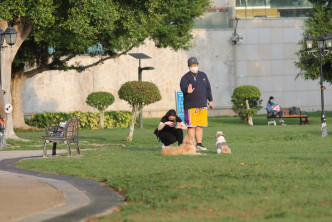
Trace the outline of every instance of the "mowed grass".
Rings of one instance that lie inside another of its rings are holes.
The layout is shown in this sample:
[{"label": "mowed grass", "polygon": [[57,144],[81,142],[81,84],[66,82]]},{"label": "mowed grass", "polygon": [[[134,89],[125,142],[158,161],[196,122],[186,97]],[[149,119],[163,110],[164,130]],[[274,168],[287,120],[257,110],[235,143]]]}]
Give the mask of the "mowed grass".
[{"label": "mowed grass", "polygon": [[[80,139],[82,147],[92,149],[83,149],[81,157],[68,158],[64,157],[21,161],[17,166],[29,169],[54,173],[88,178],[105,183],[125,197],[127,204],[114,214],[102,217],[99,221],[266,221],[332,221],[332,112],[327,112],[328,137],[322,138],[320,134],[320,112],[310,114],[312,125],[299,125],[299,119],[286,119],[287,126],[267,126],[266,116],[258,116],[254,118],[254,127],[241,123],[237,117],[229,117],[209,118],[209,127],[204,129],[203,143],[208,149],[205,156],[160,156],[161,145],[157,140],[153,132],[159,122],[159,118],[151,119],[144,119],[144,129],[135,129],[133,142],[129,143],[125,141],[129,129],[95,130],[80,131]],[[215,147],[215,132],[221,129],[226,135],[227,142],[232,150],[232,155],[217,155]],[[38,139],[44,132],[20,132],[20,137],[32,140],[30,143],[42,145],[43,141]],[[20,142],[19,146],[24,149],[24,143]]]}]

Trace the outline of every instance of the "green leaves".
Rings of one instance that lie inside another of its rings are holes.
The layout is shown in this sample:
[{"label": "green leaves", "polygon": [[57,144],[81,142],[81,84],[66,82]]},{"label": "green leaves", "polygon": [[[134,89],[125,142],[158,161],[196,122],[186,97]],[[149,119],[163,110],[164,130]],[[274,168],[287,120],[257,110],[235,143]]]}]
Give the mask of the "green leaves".
[{"label": "green leaves", "polygon": [[[262,101],[260,98],[261,97],[261,93],[259,89],[257,87],[249,85],[244,85],[236,88],[235,89],[232,96],[233,107],[232,108],[235,113],[239,114],[242,120],[247,120],[249,115],[250,116],[251,116],[257,113],[262,107],[261,105]],[[250,109],[247,109],[246,102],[247,99],[250,107]]]},{"label": "green leaves", "polygon": [[[100,117],[98,113],[82,112],[77,111],[70,113],[62,113],[64,112],[56,113],[51,113],[47,112],[40,114],[35,114],[33,119],[25,120],[28,125],[39,128],[44,128],[51,125],[56,126],[61,122],[67,121],[70,117],[75,116],[80,117],[79,125],[79,129],[100,129]],[[112,111],[110,112],[105,112],[104,115],[105,119],[104,120],[104,128],[128,128],[130,125],[132,116],[131,112],[125,111],[120,111],[118,112]]]},{"label": "green leaves", "polygon": [[9,22],[9,24],[13,25],[18,22],[29,23],[33,23],[35,29],[39,29],[47,27],[54,25],[54,14],[56,7],[56,5],[53,0],[34,1],[32,0],[2,0],[0,6],[0,20],[5,20]]},{"label": "green leaves", "polygon": [[[50,61],[52,62],[48,69],[68,70],[77,68],[78,72],[82,70],[82,66],[78,64],[74,67],[69,66],[63,57],[74,57],[78,55],[103,56],[117,57],[133,48],[144,44],[146,39],[150,39],[154,41],[157,47],[169,47],[175,50],[182,49],[188,49],[191,41],[193,37],[191,31],[194,23],[194,19],[204,14],[209,4],[210,0],[188,0],[178,1],[170,0],[166,1],[162,0],[82,0],[78,1],[70,0],[44,0],[40,1],[30,0],[2,0],[0,6],[0,18],[16,24],[27,23],[33,24],[33,29],[29,37],[29,44],[42,49],[35,49],[31,51],[32,56],[27,56],[26,52],[18,51],[18,54],[23,53],[18,61],[15,62],[17,66],[26,62]],[[102,49],[97,53],[88,49],[97,45]],[[38,51],[43,51],[43,56],[48,56],[48,58],[40,58]],[[47,48],[53,49],[48,53]],[[26,60],[22,59],[26,56]]]},{"label": "green leaves", "polygon": [[145,106],[161,100],[161,97],[160,92],[158,88],[154,83],[141,81],[129,81],[131,82],[127,82],[122,85],[118,92],[119,98],[126,101],[133,107],[138,107],[142,108]]},{"label": "green leaves", "polygon": [[90,94],[89,94],[86,100],[86,102],[88,105],[98,109],[100,112],[104,112],[107,107],[114,103],[114,97],[111,93],[105,92],[95,92]]},{"label": "green leaves", "polygon": [[156,19],[156,24],[152,27],[153,31],[151,37],[156,43],[156,47],[170,47],[176,50],[181,49],[186,49],[190,47],[190,42],[192,38],[191,30],[194,24],[194,19],[204,14],[204,13],[209,5],[209,1],[204,0],[198,1],[191,1],[186,0],[182,1],[156,1],[160,4],[156,8],[156,10],[153,15]]},{"label": "green leaves", "polygon": [[232,96],[232,99],[246,99],[250,100],[256,98],[260,98],[261,94],[258,88],[254,86],[248,85],[242,85],[244,86],[240,86],[235,89]]},{"label": "green leaves", "polygon": [[[299,60],[294,63],[300,69],[300,73],[296,77],[302,76],[301,77],[307,80],[310,79],[314,80],[320,78],[320,60],[318,52],[315,56],[306,51],[306,44],[305,39],[310,33],[316,40],[319,35],[325,36],[329,33],[332,34],[332,9],[331,11],[332,4],[332,0],[311,0],[312,3],[315,4],[313,10],[314,14],[309,17],[305,22],[303,38],[298,44],[302,46],[300,50],[296,53],[299,59]],[[322,58],[323,79],[327,82],[332,83],[332,55],[331,53],[326,56]],[[314,50],[317,50],[317,43],[315,43],[313,47]],[[329,3],[326,5],[327,1]]]}]

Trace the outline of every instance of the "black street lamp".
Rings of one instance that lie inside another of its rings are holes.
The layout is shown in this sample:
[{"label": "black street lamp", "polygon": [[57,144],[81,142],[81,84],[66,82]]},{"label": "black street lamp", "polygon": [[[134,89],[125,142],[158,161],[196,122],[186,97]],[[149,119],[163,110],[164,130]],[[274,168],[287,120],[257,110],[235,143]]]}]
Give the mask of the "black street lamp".
[{"label": "black street lamp", "polygon": [[[321,35],[316,39],[313,38],[310,33],[306,39],[306,44],[308,53],[313,54],[316,58],[316,53],[319,54],[320,62],[320,78],[321,98],[321,136],[326,138],[327,134],[327,129],[326,118],[324,108],[324,91],[326,88],[323,84],[323,78],[322,61],[322,57],[326,58],[325,57],[332,49],[332,35],[328,34],[324,37],[325,36]],[[315,40],[316,40],[317,43],[317,49],[313,50],[313,44]]]},{"label": "black street lamp", "polygon": [[[3,48],[7,47],[8,46],[4,46],[4,40],[6,39],[7,44],[11,46],[15,44],[17,39],[17,31],[12,27],[8,27],[5,31],[5,33],[0,27],[0,84],[1,90],[5,95],[5,91],[2,90],[2,81],[1,64],[1,60]],[[5,129],[4,125],[0,124],[0,148],[5,150],[6,146]]]},{"label": "black street lamp", "polygon": [[[128,54],[137,59],[139,59],[138,76],[138,81],[142,81],[142,71],[145,70],[154,70],[154,67],[143,67],[142,69],[141,64],[141,59],[150,59],[151,57],[143,53],[130,53]],[[142,110],[139,115],[139,126],[142,130],[143,126],[143,123]]]}]

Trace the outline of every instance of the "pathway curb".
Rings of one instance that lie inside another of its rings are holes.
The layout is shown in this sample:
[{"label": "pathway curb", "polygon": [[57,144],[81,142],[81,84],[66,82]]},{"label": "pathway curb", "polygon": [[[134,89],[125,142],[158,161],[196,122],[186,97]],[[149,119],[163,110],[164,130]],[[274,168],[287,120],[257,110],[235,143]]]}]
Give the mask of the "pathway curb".
[{"label": "pathway curb", "polygon": [[[120,195],[112,190],[108,187],[103,187],[102,184],[92,180],[76,177],[66,176],[47,173],[40,172],[17,168],[15,165],[16,162],[22,159],[28,159],[26,158],[15,158],[13,159],[5,159],[0,162],[0,170],[26,175],[37,177],[57,180],[66,182],[85,192],[90,199],[90,203],[87,205],[61,215],[56,216],[45,220],[42,219],[43,213],[37,215],[31,216],[34,220],[22,220],[25,221],[55,221],[64,221],[62,222],[71,221],[81,221],[89,218],[94,216],[101,215],[107,212],[110,212],[118,206],[124,203],[124,198]],[[59,183],[59,187],[61,191],[61,187]],[[27,157],[30,158],[36,158],[34,157]],[[55,183],[57,182],[53,181]]]}]

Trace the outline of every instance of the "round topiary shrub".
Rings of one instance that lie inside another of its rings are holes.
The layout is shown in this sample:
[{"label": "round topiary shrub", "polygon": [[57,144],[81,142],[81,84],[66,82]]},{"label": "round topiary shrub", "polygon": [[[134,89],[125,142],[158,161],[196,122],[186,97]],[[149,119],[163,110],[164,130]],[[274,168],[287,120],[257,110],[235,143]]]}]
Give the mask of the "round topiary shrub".
[{"label": "round topiary shrub", "polygon": [[113,104],[115,99],[113,95],[111,93],[107,92],[94,92],[90,94],[89,94],[86,100],[86,103],[91,106],[98,109],[100,112],[105,111],[107,107]]},{"label": "round topiary shrub", "polygon": [[253,125],[252,122],[252,116],[255,114],[262,108],[261,103],[262,103],[261,94],[260,90],[257,87],[249,85],[245,85],[235,88],[235,89],[232,96],[233,107],[232,108],[235,113],[239,114],[240,118],[245,121],[248,120],[249,125]]},{"label": "round topiary shrub", "polygon": [[107,92],[94,92],[90,94],[89,94],[86,100],[86,102],[88,105],[93,107],[99,110],[100,114],[100,120],[101,128],[104,128],[104,113],[108,106],[112,105],[113,104],[115,99],[113,95],[111,93]]},{"label": "round topiary shrub", "polygon": [[161,100],[161,96],[160,92],[158,88],[154,83],[142,81],[129,81],[131,82],[127,82],[122,85],[118,92],[119,98],[128,102],[132,108],[132,125],[131,123],[129,134],[127,138],[127,141],[132,141],[133,137],[134,127],[136,120],[137,117],[144,106],[148,105]]},{"label": "round topiary shrub", "polygon": [[161,97],[160,92],[158,88],[154,83],[142,81],[129,81],[131,82],[127,82],[122,85],[118,92],[119,98],[126,101],[132,106],[138,106],[136,107],[148,105],[161,100]]}]

